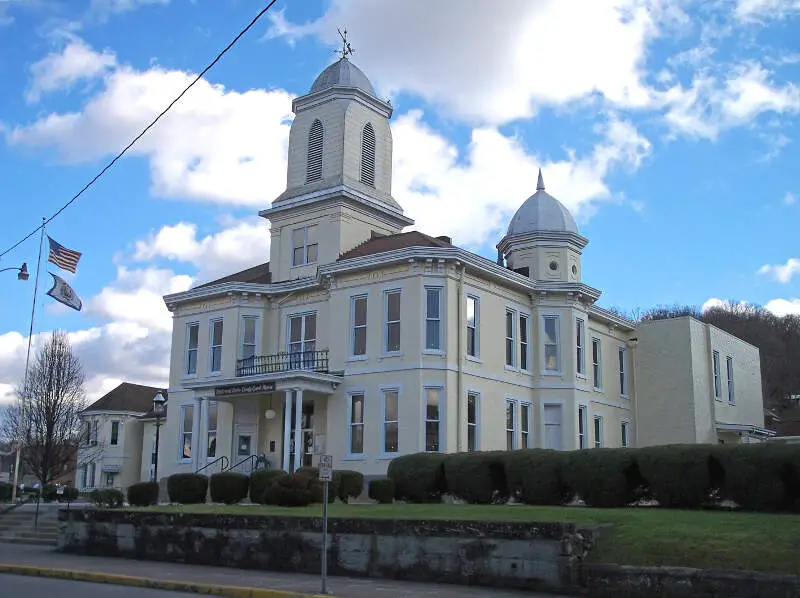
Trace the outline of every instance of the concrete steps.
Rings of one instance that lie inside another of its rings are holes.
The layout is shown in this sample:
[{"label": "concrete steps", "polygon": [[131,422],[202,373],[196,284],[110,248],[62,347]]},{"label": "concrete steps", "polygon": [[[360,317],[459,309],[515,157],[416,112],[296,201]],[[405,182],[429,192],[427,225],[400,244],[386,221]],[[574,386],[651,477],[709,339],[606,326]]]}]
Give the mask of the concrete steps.
[{"label": "concrete steps", "polygon": [[59,532],[59,523],[57,517],[58,509],[51,506],[39,509],[38,525],[34,528],[35,509],[24,505],[0,516],[0,543],[48,546],[53,546],[57,544]]}]

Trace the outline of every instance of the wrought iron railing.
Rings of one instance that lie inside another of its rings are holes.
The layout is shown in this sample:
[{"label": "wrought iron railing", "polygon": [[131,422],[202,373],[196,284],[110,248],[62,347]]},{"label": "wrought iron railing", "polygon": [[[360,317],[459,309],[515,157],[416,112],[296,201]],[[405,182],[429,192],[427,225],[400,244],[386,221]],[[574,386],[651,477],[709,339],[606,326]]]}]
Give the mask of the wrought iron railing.
[{"label": "wrought iron railing", "polygon": [[236,376],[250,376],[301,370],[319,373],[329,373],[329,351],[325,349],[312,351],[294,352],[284,352],[276,354],[263,356],[254,356],[249,358],[237,360]]},{"label": "wrought iron railing", "polygon": [[252,455],[244,458],[230,467],[227,471],[242,473],[249,475],[256,471],[263,469],[268,469],[268,462],[263,455]]},{"label": "wrought iron railing", "polygon": [[220,472],[224,471],[228,468],[229,464],[229,459],[225,456],[221,456],[201,467],[196,470],[195,473],[205,472],[204,476],[205,475],[209,475]]}]

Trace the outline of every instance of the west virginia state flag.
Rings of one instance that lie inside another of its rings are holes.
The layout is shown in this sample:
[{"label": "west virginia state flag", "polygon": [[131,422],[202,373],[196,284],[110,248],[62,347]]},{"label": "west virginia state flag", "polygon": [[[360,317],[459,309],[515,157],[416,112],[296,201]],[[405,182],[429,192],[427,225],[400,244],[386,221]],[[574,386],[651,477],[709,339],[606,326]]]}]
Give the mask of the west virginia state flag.
[{"label": "west virginia state flag", "polygon": [[82,301],[67,282],[58,276],[50,272],[54,279],[54,285],[46,294],[50,296],[57,301],[78,311],[82,310]]}]

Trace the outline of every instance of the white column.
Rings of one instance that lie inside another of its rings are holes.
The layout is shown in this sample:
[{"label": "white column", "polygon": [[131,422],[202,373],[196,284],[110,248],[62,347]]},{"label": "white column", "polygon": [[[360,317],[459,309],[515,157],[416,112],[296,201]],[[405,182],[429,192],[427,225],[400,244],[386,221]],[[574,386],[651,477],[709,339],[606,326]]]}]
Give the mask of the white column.
[{"label": "white column", "polygon": [[302,418],[302,409],[303,389],[296,389],[295,402],[296,413],[295,414],[295,436],[294,440],[295,452],[295,456],[294,471],[298,470],[302,465],[303,447]]},{"label": "white column", "polygon": [[192,463],[193,468],[196,472],[199,466],[200,440],[200,418],[202,406],[202,398],[195,398],[195,404],[193,412],[192,429],[192,443],[191,447]]},{"label": "white column", "polygon": [[287,472],[289,468],[290,450],[290,435],[292,424],[291,414],[292,404],[292,390],[286,390],[284,398],[284,417],[283,456],[281,469]]}]

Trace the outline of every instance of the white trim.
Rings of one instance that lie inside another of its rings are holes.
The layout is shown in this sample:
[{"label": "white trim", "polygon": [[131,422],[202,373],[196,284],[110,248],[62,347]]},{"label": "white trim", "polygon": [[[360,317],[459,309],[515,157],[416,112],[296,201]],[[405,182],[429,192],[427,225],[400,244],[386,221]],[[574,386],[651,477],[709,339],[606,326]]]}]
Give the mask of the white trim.
[{"label": "white trim", "polygon": [[726,373],[727,377],[728,399],[729,405],[736,405],[735,394],[735,379],[733,357],[729,355],[726,358]]},{"label": "white trim", "polygon": [[[382,357],[398,356],[402,354],[403,346],[402,339],[403,323],[403,295],[402,288],[394,287],[383,289],[382,294],[382,348],[381,353]],[[400,295],[399,320],[388,321],[388,309],[389,295],[396,293]],[[389,334],[389,324],[396,324],[399,326],[399,346],[397,350],[388,350]]]},{"label": "white trim", "polygon": [[474,435],[475,439],[475,446],[472,451],[480,451],[481,449],[480,437],[481,427],[481,392],[474,389],[466,389],[466,415],[467,433],[466,437],[467,449],[469,453],[469,430],[470,426],[469,419],[469,397],[472,396],[475,398],[475,421],[474,425],[475,431]]},{"label": "white trim", "polygon": [[[444,347],[445,339],[445,330],[446,323],[444,311],[445,303],[445,289],[444,284],[423,284],[423,290],[422,313],[422,336],[421,334],[423,354],[430,354],[441,355],[445,353]],[[438,321],[438,337],[436,340],[437,347],[429,348],[428,346],[427,325],[429,320],[433,322]],[[438,318],[429,318],[428,309],[428,291],[435,291],[438,296]]]},{"label": "white trim", "polygon": [[542,448],[547,448],[547,440],[545,414],[547,407],[559,407],[560,409],[561,420],[559,425],[560,429],[560,448],[554,450],[570,450],[565,445],[564,439],[565,437],[565,422],[564,418],[566,409],[565,410],[566,403],[564,400],[550,399],[544,399],[539,403],[540,417],[540,428],[542,441],[541,444]]},{"label": "white trim", "polygon": [[[222,370],[223,353],[224,339],[224,333],[225,329],[224,322],[224,315],[223,315],[209,319],[209,343],[208,366],[208,370],[210,374],[219,374]],[[221,323],[220,345],[214,345],[214,329],[217,322]],[[214,370],[214,349],[218,347],[219,349],[219,368]]]},{"label": "white trim", "polygon": [[[366,438],[366,391],[362,388],[348,388],[345,394],[347,398],[346,411],[346,424],[347,428],[346,433],[346,441],[345,460],[361,460],[365,459]],[[352,452],[352,429],[354,425],[361,425],[362,433],[361,443],[362,442],[361,452]],[[362,401],[361,424],[352,422],[353,410],[353,397],[361,395]]]},{"label": "white trim", "polygon": [[[292,354],[291,345],[299,343],[301,346],[300,352],[306,352],[306,344],[313,341],[314,345],[314,350],[316,350],[318,341],[319,331],[318,310],[301,309],[295,312],[291,311],[286,313],[285,318],[285,345],[287,353]],[[300,341],[291,341],[291,322],[292,318],[301,318]],[[306,333],[306,318],[313,315],[315,319],[314,328],[315,333],[314,338],[307,338]]]},{"label": "white trim", "polygon": [[601,448],[605,446],[605,441],[604,437],[605,433],[604,426],[604,417],[600,414],[594,414],[593,419],[592,440],[594,448]]},{"label": "white trim", "polygon": [[[183,403],[179,405],[178,428],[178,432],[179,438],[177,459],[179,463],[192,463],[195,449],[195,437],[194,422],[196,418],[197,405],[195,401],[191,403]],[[186,420],[185,411],[186,408],[192,408],[192,424],[188,433],[184,426]],[[190,457],[183,457],[184,442],[186,434],[190,434],[190,443],[189,445]]]},{"label": "white trim", "polygon": [[246,359],[244,355],[245,341],[246,325],[247,321],[254,321],[253,353],[253,357],[258,356],[260,347],[259,343],[261,335],[260,332],[260,315],[253,313],[240,313],[239,324],[240,324],[239,337],[238,359]]},{"label": "white trim", "polygon": [[[505,422],[505,450],[508,451],[516,450],[519,446],[518,437],[519,433],[518,424],[518,401],[512,398],[506,397],[505,402],[504,420]],[[511,427],[509,427],[509,408],[510,406],[511,422]],[[511,446],[509,446],[509,436],[511,441]]]},{"label": "white trim", "polygon": [[[357,361],[358,360],[364,360],[368,358],[369,330],[369,292],[363,292],[350,295],[350,308],[349,331],[349,360]],[[358,328],[364,328],[364,353],[355,354],[356,332],[355,316],[356,314],[356,301],[361,300],[362,298],[365,302],[365,321],[363,325],[359,325]]]},{"label": "white trim", "polygon": [[[533,372],[532,345],[531,341],[532,331],[531,323],[532,319],[530,314],[525,312],[520,311],[517,316],[517,331],[519,343],[519,370],[523,372],[529,373]],[[525,334],[525,341],[524,345],[526,349],[525,362],[523,365],[523,353],[522,349],[523,345],[523,327],[522,322],[523,318],[525,322],[524,328]]]},{"label": "white trim", "polygon": [[[602,359],[603,357],[602,352],[602,342],[600,337],[592,337],[592,366],[593,370],[592,375],[592,385],[593,389],[599,392],[603,392],[603,377],[602,366],[603,368]],[[596,345],[597,351],[597,360],[595,360],[594,350]]]},{"label": "white trim", "polygon": [[626,419],[620,419],[620,448],[630,448],[630,421]]},{"label": "white trim", "polygon": [[[517,310],[510,307],[506,306],[505,310],[503,332],[504,330],[504,367],[508,370],[516,370],[518,362],[517,357],[517,344],[518,334],[517,330],[518,324],[517,318],[518,314]],[[508,325],[510,315],[511,317],[511,336],[509,336]],[[510,359],[511,363],[509,363],[509,347],[510,349]]]},{"label": "white trim", "polygon": [[[422,452],[432,452],[445,453],[447,448],[446,439],[446,419],[447,415],[445,410],[446,404],[446,393],[444,384],[434,383],[425,383],[422,385],[421,402],[421,448]],[[428,420],[427,411],[427,390],[438,390],[438,450],[434,451],[428,451],[427,446],[427,423],[434,420]]]},{"label": "white trim", "polygon": [[[535,446],[533,412],[534,406],[532,401],[522,400],[520,403],[519,426],[520,432],[520,448],[525,449],[534,448]],[[527,408],[527,417],[524,417],[525,408]],[[523,428],[527,427],[527,431]],[[525,434],[527,434],[527,441],[525,435]]]},{"label": "white trim", "polygon": [[[319,223],[314,223],[296,227],[291,229],[290,235],[291,253],[290,268],[296,268],[311,265],[318,263],[319,257]],[[295,247],[295,233],[302,231],[303,237],[302,245]],[[303,253],[303,262],[295,263],[295,253],[296,249],[302,249]],[[316,242],[310,242],[310,235],[309,233],[312,228],[314,229],[317,237]],[[309,256],[311,246],[316,248],[316,257],[312,260]]]},{"label": "white trim", "polygon": [[[196,377],[199,363],[199,321],[192,321],[190,322],[186,322],[185,327],[184,363],[183,372],[182,377]],[[197,347],[194,348],[195,354],[195,372],[189,372],[189,352],[190,328],[195,326],[197,329]]]},{"label": "white trim", "polygon": [[[562,375],[562,349],[561,326],[561,319],[560,314],[554,313],[542,313],[540,317],[540,325],[541,369],[542,375],[551,375],[558,376]],[[556,369],[547,369],[546,352],[546,324],[548,320],[555,320],[555,336],[556,358]]]},{"label": "white trim", "polygon": [[629,375],[628,352],[627,347],[623,345],[618,345],[618,375],[620,386],[620,397],[624,398],[628,398],[629,394]]},{"label": "white trim", "polygon": [[712,355],[713,388],[714,398],[721,401],[722,397],[721,390],[722,392],[721,381],[721,373],[720,354],[718,350],[713,350]]},{"label": "white trim", "polygon": [[[465,347],[465,352],[467,359],[480,360],[480,297],[476,294],[468,292],[465,295],[465,330],[466,334]],[[469,325],[468,308],[470,300],[474,301],[474,354],[469,354],[468,343],[470,327]]]},{"label": "white trim", "polygon": [[576,332],[575,338],[576,342],[576,375],[582,378],[586,378],[586,329],[585,320],[582,318],[575,318]]},{"label": "white trim", "polygon": [[[589,447],[588,411],[589,412],[588,406],[584,404],[579,404],[577,408],[577,433],[578,449],[585,449]],[[581,427],[583,427],[583,433],[581,433]]]},{"label": "white trim", "polygon": [[[400,455],[400,425],[401,388],[400,385],[387,385],[379,387],[379,391],[381,398],[380,440],[379,453],[379,458],[384,459],[390,459]],[[397,451],[386,451],[386,427],[387,423],[394,423],[397,427]],[[386,420],[386,405],[387,393],[396,393],[396,420]]]}]

